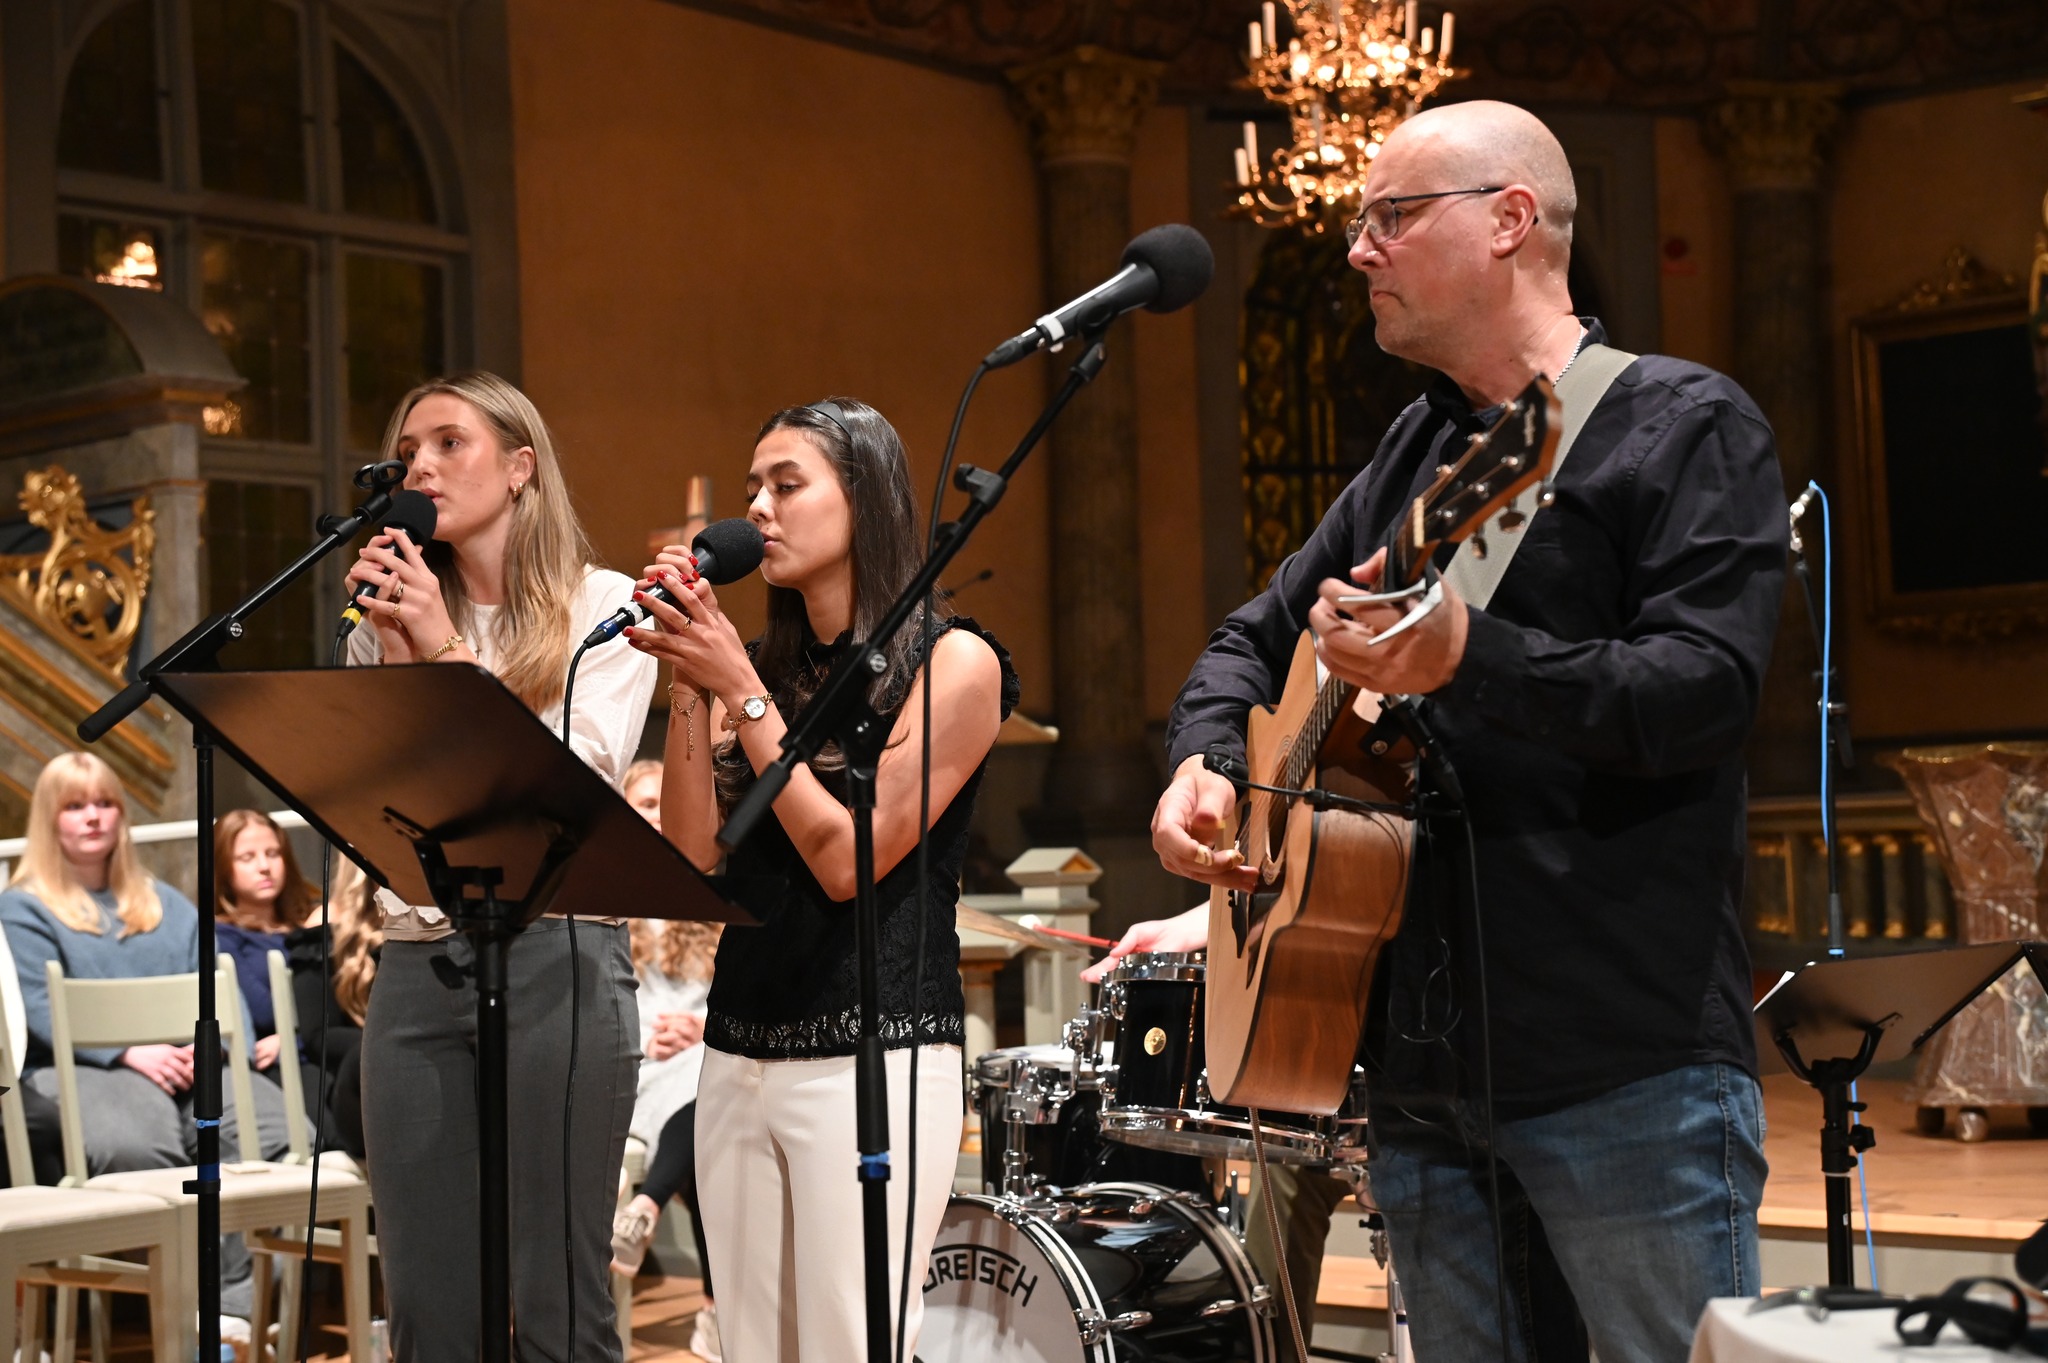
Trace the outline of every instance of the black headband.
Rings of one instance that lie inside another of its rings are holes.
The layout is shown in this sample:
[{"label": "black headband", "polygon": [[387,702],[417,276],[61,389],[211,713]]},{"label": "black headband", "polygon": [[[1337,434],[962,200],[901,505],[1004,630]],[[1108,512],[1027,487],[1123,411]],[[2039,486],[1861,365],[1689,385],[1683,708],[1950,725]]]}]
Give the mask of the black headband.
[{"label": "black headband", "polygon": [[851,444],[852,436],[845,418],[845,412],[837,403],[826,400],[806,405],[807,409],[825,417],[833,422],[842,432]]}]

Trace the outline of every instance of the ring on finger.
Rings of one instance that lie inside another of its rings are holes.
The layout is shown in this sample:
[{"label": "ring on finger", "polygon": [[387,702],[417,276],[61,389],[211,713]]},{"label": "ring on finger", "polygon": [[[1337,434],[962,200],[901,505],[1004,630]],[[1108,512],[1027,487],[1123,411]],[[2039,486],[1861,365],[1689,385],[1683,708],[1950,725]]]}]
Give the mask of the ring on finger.
[{"label": "ring on finger", "polygon": [[392,594],[389,599],[395,605],[402,601],[403,594],[405,590],[405,583],[401,581],[394,582]]},{"label": "ring on finger", "polygon": [[388,614],[394,619],[398,618],[401,612],[399,604],[395,597],[385,601]]},{"label": "ring on finger", "polygon": [[1212,866],[1214,861],[1213,850],[1207,845],[1197,843],[1195,853],[1197,864],[1205,869]]}]

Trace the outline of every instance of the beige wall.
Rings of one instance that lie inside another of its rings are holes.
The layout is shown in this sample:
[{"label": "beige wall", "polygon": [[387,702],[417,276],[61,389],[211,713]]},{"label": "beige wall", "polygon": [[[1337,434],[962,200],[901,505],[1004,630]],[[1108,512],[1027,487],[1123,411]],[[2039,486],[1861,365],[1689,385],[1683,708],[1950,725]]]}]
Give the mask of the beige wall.
[{"label": "beige wall", "polygon": [[[1993,87],[1873,106],[1847,117],[1834,162],[1831,220],[1834,286],[1832,320],[1836,348],[1838,469],[1851,468],[1855,441],[1848,331],[1852,318],[1889,306],[1921,280],[1934,276],[1949,248],[1962,245],[1993,269],[2026,279],[2048,183],[2048,120],[2013,106],[2012,98],[2032,85]],[[2048,729],[2048,638],[1975,646],[1903,639],[1877,630],[1867,617],[1863,587],[1868,580],[1869,523],[1858,504],[1838,512],[1838,531],[1847,541],[1844,561],[1857,576],[1846,594],[1852,716],[1858,736],[2004,732]],[[1929,527],[1929,533],[1955,533],[1959,528]]]},{"label": "beige wall", "polygon": [[[1147,714],[1162,719],[1215,622],[1207,619],[1203,601],[1200,457],[1195,391],[1197,368],[1194,309],[1163,316],[1139,314],[1135,329],[1138,373],[1140,492]],[[1141,128],[1133,172],[1132,211],[1134,232],[1168,222],[1190,221],[1188,115],[1177,108],[1154,109]],[[1213,234],[1219,225],[1197,221],[1191,225]]]},{"label": "beige wall", "polygon": [[[1660,260],[1660,300],[1663,350],[1726,373],[1732,367],[1731,206],[1726,174],[1720,159],[1703,144],[1697,120],[1689,118],[1658,118],[1655,126]],[[1681,242],[1685,252],[1674,260],[1666,247]]]},{"label": "beige wall", "polygon": [[[526,385],[557,431],[583,515],[603,556],[620,568],[641,565],[646,530],[681,520],[686,474],[715,478],[715,514],[734,515],[755,428],[776,407],[842,393],[872,402],[899,426],[925,500],[959,389],[978,357],[1044,310],[1037,181],[1023,129],[999,87],[650,0],[511,0],[511,23]],[[1190,570],[1196,523],[1192,324],[1182,317],[1140,320],[1124,364],[1138,364],[1145,515],[1148,699],[1161,715],[1204,634]],[[1018,658],[1028,710],[1050,707],[1046,471],[1035,460],[947,576],[956,583],[992,567],[997,576],[963,591],[958,605],[996,629]],[[1047,390],[1042,361],[994,375],[981,387],[960,452],[992,468],[1031,421]],[[1135,226],[1186,219],[1185,117],[1168,109],[1146,119],[1133,188]],[[758,582],[728,593],[743,631],[759,623]]]}]

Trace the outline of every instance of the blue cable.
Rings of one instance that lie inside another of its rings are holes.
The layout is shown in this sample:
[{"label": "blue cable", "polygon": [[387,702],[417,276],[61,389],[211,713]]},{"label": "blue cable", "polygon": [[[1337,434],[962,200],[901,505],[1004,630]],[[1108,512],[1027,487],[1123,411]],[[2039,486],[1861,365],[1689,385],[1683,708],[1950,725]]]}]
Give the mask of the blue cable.
[{"label": "blue cable", "polygon": [[[1822,662],[1820,784],[1823,836],[1832,858],[1836,834],[1828,796],[1832,770],[1832,687],[1834,672],[1832,663],[1833,625],[1831,510],[1825,492],[1815,480],[1807,485],[1820,504],[1823,560],[1822,591]],[[1879,1290],[1878,1274],[1868,1192],[1866,1160],[1856,1160],[1871,1289]],[[1829,956],[1842,957],[1846,952],[1830,944]],[[1859,1102],[1856,1083],[1851,1084],[1851,1104]]]}]

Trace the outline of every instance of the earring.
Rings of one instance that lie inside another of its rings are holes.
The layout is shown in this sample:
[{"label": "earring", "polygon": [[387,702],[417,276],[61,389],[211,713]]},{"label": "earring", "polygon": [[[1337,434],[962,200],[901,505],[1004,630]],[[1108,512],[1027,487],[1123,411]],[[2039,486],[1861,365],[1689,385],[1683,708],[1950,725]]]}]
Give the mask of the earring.
[{"label": "earring", "polygon": [[513,486],[511,493],[513,500],[518,500],[523,490],[524,483],[520,483]]}]

